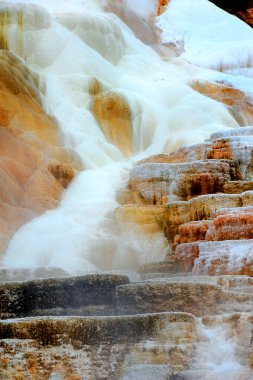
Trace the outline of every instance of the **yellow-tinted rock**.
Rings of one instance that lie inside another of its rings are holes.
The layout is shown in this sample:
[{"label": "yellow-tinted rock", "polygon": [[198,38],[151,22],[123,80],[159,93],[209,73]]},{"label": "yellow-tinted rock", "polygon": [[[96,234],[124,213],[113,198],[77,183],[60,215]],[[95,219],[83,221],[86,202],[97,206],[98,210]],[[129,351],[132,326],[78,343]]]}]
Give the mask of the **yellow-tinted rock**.
[{"label": "yellow-tinted rock", "polygon": [[140,204],[138,205],[144,204],[144,205],[148,202],[145,202],[145,200],[138,191],[135,191],[131,190],[129,186],[127,188],[123,188],[118,191],[116,196],[117,198],[118,203],[122,205],[133,204]]},{"label": "yellow-tinted rock", "polygon": [[239,194],[248,191],[252,191],[253,189],[253,181],[230,181],[232,182],[227,182],[223,187],[223,192],[229,194]]},{"label": "yellow-tinted rock", "polygon": [[154,232],[161,231],[162,229],[163,220],[164,206],[139,205],[128,205],[119,207],[116,211],[116,218],[117,222],[122,223],[134,223],[139,225],[143,227],[145,231],[150,232]]},{"label": "yellow-tinted rock", "polygon": [[111,91],[108,91],[95,96],[94,101],[92,106],[92,110],[99,124],[102,131],[109,141],[115,145],[121,150],[124,155],[130,155],[133,149],[132,144],[132,127],[131,112],[128,104],[125,98],[119,93]]},{"label": "yellow-tinted rock", "polygon": [[[36,215],[46,210],[57,206],[62,193],[74,176],[73,164],[79,170],[80,165],[73,155],[65,150],[58,133],[58,127],[52,118],[46,114],[42,107],[38,90],[36,77],[30,73],[25,64],[12,54],[1,50],[0,55],[0,180],[1,184],[0,193],[0,204],[5,205],[1,209],[1,233],[0,250],[3,250],[8,241],[16,229]],[[10,211],[13,218],[11,224],[9,219]]]},{"label": "yellow-tinted rock", "polygon": [[[17,54],[23,56],[27,54],[27,48],[31,49],[29,42],[25,38],[25,32],[30,31],[37,31],[41,29],[49,27],[51,22],[51,19],[49,14],[45,8],[38,5],[29,4],[21,3],[10,4],[6,1],[7,2],[1,2],[0,7],[0,49],[6,50],[10,49]],[[11,38],[14,32],[16,34],[16,38]]]}]

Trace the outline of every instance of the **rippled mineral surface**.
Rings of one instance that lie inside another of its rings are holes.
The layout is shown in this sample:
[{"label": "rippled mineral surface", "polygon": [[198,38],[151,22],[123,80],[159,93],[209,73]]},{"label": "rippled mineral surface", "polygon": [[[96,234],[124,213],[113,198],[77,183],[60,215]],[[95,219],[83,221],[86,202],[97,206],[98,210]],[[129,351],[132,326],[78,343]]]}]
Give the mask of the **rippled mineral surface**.
[{"label": "rippled mineral surface", "polygon": [[0,2],[0,380],[236,380],[253,380],[253,28],[253,5],[251,1],[159,0],[8,0]]}]

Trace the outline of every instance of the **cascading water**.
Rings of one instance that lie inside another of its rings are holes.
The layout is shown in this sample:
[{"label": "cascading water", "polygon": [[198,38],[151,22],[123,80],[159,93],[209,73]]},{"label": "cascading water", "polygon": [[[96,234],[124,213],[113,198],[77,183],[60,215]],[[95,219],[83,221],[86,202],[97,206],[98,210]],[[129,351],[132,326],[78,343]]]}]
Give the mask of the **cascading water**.
[{"label": "cascading water", "polygon": [[[40,90],[46,111],[56,117],[66,146],[77,153],[82,160],[85,170],[79,175],[63,197],[60,207],[41,216],[21,228],[11,240],[3,261],[5,267],[59,266],[69,271],[135,267],[142,263],[162,259],[165,253],[164,241],[160,235],[150,243],[147,236],[134,238],[132,231],[115,234],[110,215],[117,205],[115,194],[124,182],[132,162],[156,153],[168,153],[180,145],[201,141],[213,131],[239,126],[224,106],[193,91],[187,84],[192,76],[201,73],[201,69],[190,65],[180,65],[176,59],[171,61],[164,60],[151,48],[138,40],[130,29],[116,15],[103,11],[105,4],[93,1],[89,2],[45,2],[31,9],[37,17],[29,18],[31,7],[28,1],[22,6],[16,0],[2,5],[7,13],[13,15],[3,28],[9,49],[23,58],[28,66],[38,74]],[[102,132],[92,110],[93,98],[91,87],[97,84],[104,92],[111,91],[125,99],[130,115],[131,134],[129,143],[132,151],[131,156],[126,158],[117,146],[111,143]],[[139,12],[145,16],[154,10],[149,1],[138,5]],[[15,20],[16,7],[23,16],[23,24],[21,30]],[[131,233],[131,244],[127,236]]]},{"label": "cascading water", "polygon": [[[18,165],[15,173],[23,184],[28,176],[23,200],[17,186],[13,185],[19,208],[26,218],[8,232],[8,245],[1,254],[1,274],[7,273],[7,282],[0,289],[0,352],[10,356],[14,364],[3,363],[11,377],[13,368],[22,368],[20,353],[26,352],[30,363],[23,368],[25,374],[32,368],[35,380],[43,379],[33,367],[36,359],[29,359],[29,353],[38,351],[38,357],[47,357],[51,366],[45,379],[72,379],[72,366],[80,378],[137,379],[152,379],[158,369],[161,379],[217,380],[221,379],[252,380],[252,303],[250,278],[231,275],[251,273],[245,255],[251,248],[251,236],[245,245],[218,241],[194,241],[195,235],[208,232],[211,240],[217,233],[211,219],[224,207],[246,208],[252,204],[251,194],[219,194],[225,185],[237,180],[237,186],[243,186],[238,179],[251,175],[252,147],[252,127],[246,128],[243,140],[239,128],[252,120],[252,90],[253,32],[248,26],[206,0],[171,0],[161,16],[157,16],[158,0],[106,0],[9,0],[0,2],[0,46],[8,61],[16,63],[8,73],[19,80],[22,73],[25,89],[18,83],[21,102],[25,99],[31,125],[23,132],[18,130],[18,116],[8,120],[8,114],[1,107],[1,86],[0,91],[0,138],[10,124],[10,135],[17,129],[16,141],[29,143],[31,151],[22,153],[25,163],[37,169],[26,174]],[[56,268],[67,277],[8,284],[16,275],[15,269],[24,269],[23,276],[38,268],[45,268],[47,278]],[[48,167],[67,187],[57,208],[58,186],[48,175]],[[40,141],[33,136],[33,130],[43,113],[49,132],[39,130]],[[140,202],[120,202],[120,198],[128,197],[130,181],[139,188],[130,196],[141,198]],[[187,147],[176,152],[171,161],[159,156],[150,161],[150,156],[174,152],[179,147],[196,143],[189,151]],[[143,207],[147,213],[148,227],[136,222]],[[199,186],[188,186],[184,177],[198,175]],[[171,202],[166,210],[168,220],[161,222],[159,213],[166,202]],[[48,207],[47,184],[52,185],[52,204]],[[9,341],[27,339],[27,347],[16,341],[9,353]],[[230,89],[235,90],[239,100],[234,107]],[[14,84],[8,79],[5,84],[16,96]],[[208,183],[203,194],[198,192],[204,178]],[[232,154],[220,155],[230,143]],[[157,177],[162,190],[156,193],[155,181]],[[55,124],[58,128],[62,146],[56,138]],[[178,230],[181,225],[190,233],[185,235]],[[46,207],[36,209],[36,200]],[[191,273],[177,273],[181,263],[183,270]],[[0,199],[0,210],[4,209],[6,203]],[[7,208],[9,220],[14,208]],[[240,153],[241,143],[249,146]],[[30,211],[29,194],[34,197]],[[220,180],[223,186],[218,189],[214,187]],[[135,219],[126,216],[136,211]],[[140,160],[143,166],[132,168]],[[212,190],[208,189],[210,172]],[[184,249],[176,251],[178,242]],[[128,277],[122,275],[122,270],[127,270]],[[72,355],[73,350],[80,350],[78,355]],[[44,370],[45,362],[37,364]],[[198,254],[193,260],[189,253]],[[0,71],[3,58],[0,53]],[[57,361],[63,359],[62,368]],[[0,354],[0,379],[2,371]]]},{"label": "cascading water", "polygon": [[[216,374],[217,377],[226,374],[227,371],[234,371],[241,370],[243,367],[241,363],[237,360],[236,352],[235,354],[236,346],[236,337],[231,336],[231,332],[230,328],[225,329],[227,326],[220,320],[220,326],[216,324],[214,327],[201,326],[200,330],[203,334],[204,342],[198,346],[197,351],[197,358],[196,362],[193,366],[193,369],[206,370]],[[219,347],[219,350],[216,348]]]}]

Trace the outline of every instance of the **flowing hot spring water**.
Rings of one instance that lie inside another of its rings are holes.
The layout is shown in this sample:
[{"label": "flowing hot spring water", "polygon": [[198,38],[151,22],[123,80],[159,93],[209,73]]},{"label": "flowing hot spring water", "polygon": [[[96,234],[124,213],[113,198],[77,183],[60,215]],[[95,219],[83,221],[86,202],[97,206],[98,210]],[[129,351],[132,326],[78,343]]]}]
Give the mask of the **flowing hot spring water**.
[{"label": "flowing hot spring water", "polygon": [[[137,270],[141,265],[164,260],[171,248],[163,232],[150,233],[133,223],[125,223],[116,216],[120,207],[119,194],[122,189],[126,189],[130,171],[137,162],[156,154],[168,154],[185,145],[201,143],[215,132],[222,131],[225,137],[231,129],[245,126],[250,119],[247,107],[230,109],[225,104],[194,90],[193,84],[206,81],[227,86],[247,94],[249,102],[252,98],[253,31],[249,26],[206,0],[172,0],[158,12],[158,0],[117,0],[53,0],[9,0],[0,2],[0,17],[1,71],[5,58],[11,67],[11,76],[19,81],[21,69],[25,89],[9,80],[2,83],[30,107],[29,115],[21,112],[24,126],[25,117],[46,143],[53,140],[54,130],[52,122],[56,124],[64,148],[77,163],[74,179],[64,192],[58,207],[30,216],[27,222],[7,231],[8,244],[3,244],[1,255],[1,267],[10,272],[14,269],[59,268],[71,275],[108,271]],[[159,312],[156,316],[138,316],[134,319],[97,319],[84,321],[95,324],[96,335],[104,341],[104,325],[112,329],[109,341],[117,329],[110,327],[122,323],[121,334],[123,338],[127,323],[139,323],[134,339],[138,339],[144,325],[141,343],[123,349],[127,362],[124,375],[116,377],[98,371],[99,375],[91,378],[152,379],[158,368],[153,366],[155,356],[160,364],[167,360],[172,367],[159,366],[160,379],[221,379],[248,380],[253,378],[246,357],[250,356],[249,327],[251,321],[247,314],[251,299],[247,292],[251,284],[245,277],[243,285],[245,293],[240,297],[238,292],[221,294],[228,303],[220,301],[219,317],[213,307],[222,291],[230,286],[236,289],[237,279],[194,276],[185,278],[158,278],[145,292],[145,282],[131,286],[127,291],[144,287],[143,297],[150,296],[148,311],[143,308],[141,296],[131,310],[131,302],[124,306],[124,286],[119,290],[120,314]],[[31,316],[41,315],[37,305],[25,321],[13,322],[13,327],[8,331],[8,322],[1,322],[0,337],[15,338],[16,323],[19,338],[29,325]],[[97,370],[83,350],[77,360],[75,355],[70,357],[73,367],[77,366],[77,371]],[[37,141],[28,127],[26,131],[14,137],[29,142],[30,149],[40,149],[43,143]],[[49,133],[39,129],[34,113],[42,114],[45,110],[48,116],[47,123],[51,129]],[[55,329],[66,322],[65,335],[71,335],[80,321],[74,321],[73,329],[68,330],[71,319],[56,320]],[[170,305],[170,297],[166,295],[159,306],[160,292],[152,294],[157,285],[159,289],[168,286],[174,304]],[[1,136],[7,133],[8,116],[0,106],[1,122]],[[40,330],[35,323],[46,323],[51,318],[42,321],[35,318],[29,337],[36,331],[35,339],[39,339]],[[10,120],[11,129],[17,129],[19,120],[17,115]],[[48,379],[61,378],[58,365]],[[82,344],[89,338],[94,345],[93,336],[88,334],[74,344]],[[241,264],[236,244],[232,253]],[[171,374],[171,368],[181,371],[189,370],[183,374]],[[246,167],[252,156],[245,149]],[[42,102],[42,110],[33,104],[34,99]],[[20,358],[19,352],[13,359],[13,369]],[[11,318],[15,305],[8,312],[3,318]],[[25,283],[26,292],[37,286]],[[14,210],[1,204],[2,209],[10,213]],[[41,179],[39,174],[31,183],[36,190],[36,178]],[[43,345],[40,353],[50,355]],[[146,317],[151,330],[145,331]],[[60,310],[55,305],[49,314]],[[163,313],[170,310],[188,313]],[[14,103],[13,110],[19,109],[19,103]],[[26,165],[36,165],[31,158]],[[60,357],[64,345],[57,349]],[[181,200],[175,194],[170,200]],[[205,297],[196,291],[205,290]],[[18,175],[22,179],[22,170],[17,170]],[[245,129],[245,141],[250,127]],[[246,313],[228,314],[240,310]],[[3,300],[9,291],[3,291]],[[53,148],[47,150],[54,156]],[[122,348],[116,347],[116,355]],[[5,230],[0,219],[3,235]],[[41,303],[42,296],[35,301]],[[127,332],[131,339],[131,328]],[[50,304],[52,297],[45,300]],[[157,334],[152,335],[154,326]],[[18,194],[19,188],[13,187]]]},{"label": "flowing hot spring water", "polygon": [[[152,238],[128,226],[121,228],[115,224],[113,214],[117,206],[116,193],[127,181],[129,170],[134,162],[154,154],[171,152],[181,145],[201,142],[215,131],[238,127],[238,122],[228,111],[225,106],[192,90],[188,83],[194,78],[203,78],[239,82],[237,75],[218,72],[219,68],[235,70],[245,66],[251,53],[252,30],[238,20],[232,20],[235,26],[228,35],[230,16],[207,1],[172,1],[169,11],[155,19],[156,1],[133,2],[129,0],[115,3],[99,1],[30,1],[19,2],[15,1],[2,2],[3,15],[2,28],[10,51],[18,55],[39,78],[39,88],[45,110],[56,118],[66,148],[75,152],[83,163],[84,170],[80,172],[63,196],[60,206],[43,214],[21,227],[12,238],[2,260],[3,267],[59,267],[71,273],[83,271],[134,268],[141,264],[164,259],[167,249],[163,236],[159,234]],[[112,95],[124,103],[125,141],[119,133],[118,141],[112,141],[106,132],[102,131],[92,106],[95,85],[102,87],[108,96]],[[183,48],[182,59],[177,58],[175,51]],[[22,16],[22,27],[18,22]],[[241,87],[246,86],[242,78]],[[159,39],[165,43],[159,46]]]}]

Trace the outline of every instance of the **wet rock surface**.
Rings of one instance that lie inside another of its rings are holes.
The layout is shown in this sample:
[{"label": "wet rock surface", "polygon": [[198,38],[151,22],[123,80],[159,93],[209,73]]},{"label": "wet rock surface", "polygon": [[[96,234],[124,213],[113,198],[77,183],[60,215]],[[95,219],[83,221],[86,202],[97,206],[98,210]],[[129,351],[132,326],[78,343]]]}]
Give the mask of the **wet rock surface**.
[{"label": "wet rock surface", "polygon": [[[60,268],[16,269],[0,269],[0,379],[21,380],[106,380],[150,380],[155,378],[170,380],[253,380],[253,292],[253,218],[253,127],[243,127],[214,133],[205,142],[183,147],[174,152],[149,157],[136,163],[132,170],[126,187],[118,192],[119,207],[111,217],[118,232],[124,231],[128,238],[129,224],[139,234],[149,236],[148,243],[159,234],[165,252],[163,261],[151,262],[126,273],[99,273],[71,277]],[[9,52],[0,53],[0,212],[0,251],[16,230],[31,218],[57,206],[62,193],[69,185],[81,167],[78,157],[64,149],[55,120],[44,111],[38,89],[37,73],[28,70],[25,63]],[[87,98],[82,97],[77,103],[89,107],[98,127],[97,134],[106,136],[106,142],[114,144],[113,156],[122,153],[126,158],[140,149],[135,142],[138,120],[145,116],[141,106],[134,110],[131,92],[124,90],[125,75],[120,91],[95,78],[87,77],[88,83]],[[253,110],[251,96],[227,84],[200,80],[188,83],[195,96],[201,94],[217,102],[239,126],[253,123]],[[76,34],[76,41],[83,38],[82,23],[88,27],[89,48],[96,47],[96,56],[106,58],[109,65],[126,65],[131,73],[131,62],[127,60],[123,33],[118,27],[117,36],[120,48],[113,53],[109,29],[101,27],[100,34],[105,34],[104,42],[96,46],[94,19],[84,15],[77,16],[78,24],[68,22],[68,15],[59,15],[60,24]],[[29,28],[39,33],[51,23],[49,14],[38,7],[13,6],[6,3],[0,8],[1,18],[0,48],[8,50],[8,38],[14,23],[25,33]],[[108,2],[107,8],[121,16],[143,42],[154,45],[158,43],[158,37],[140,17],[124,11],[123,2]],[[221,6],[239,15],[243,13],[250,19],[251,12],[243,1],[231,3],[219,1]],[[64,108],[65,118],[69,112],[67,101],[58,105],[55,97],[54,107]],[[86,83],[83,88],[72,84],[77,89],[70,95],[78,99],[78,92],[86,92]],[[148,148],[154,131],[151,127],[150,136],[144,139],[142,149]],[[158,13],[162,13],[168,1],[158,1]],[[21,54],[24,47],[19,39],[16,48],[17,54]],[[65,67],[60,67],[59,76],[65,76]],[[88,69],[82,61],[82,75]],[[155,123],[150,116],[144,124]],[[71,141],[78,146],[79,135]],[[150,244],[145,244],[143,250],[150,251]],[[134,89],[143,85],[137,79]],[[78,69],[74,80],[79,83]],[[87,131],[91,128],[87,119]],[[160,81],[158,72],[155,81]]]},{"label": "wet rock surface", "polygon": [[[127,189],[121,193],[121,205],[115,212],[116,223],[122,231],[127,225],[138,226],[142,232],[151,236],[163,234],[168,246],[166,260],[147,264],[140,267],[138,273],[120,274],[96,274],[74,277],[69,277],[61,270],[38,269],[36,273],[26,270],[2,270],[2,278],[0,286],[0,377],[4,379],[28,378],[37,379],[151,379],[154,374],[161,379],[217,379],[251,380],[253,375],[252,316],[253,298],[252,217],[253,197],[251,171],[251,147],[245,157],[245,149],[229,148],[233,154],[227,153],[228,146],[224,141],[231,144],[231,136],[241,143],[252,134],[252,128],[241,128],[227,133],[216,133],[203,146],[185,147],[170,155],[159,155],[138,163],[131,173]],[[198,183],[203,179],[197,191],[192,192],[194,181]],[[220,369],[211,367],[221,359]],[[53,170],[57,177],[59,172],[54,166]],[[217,358],[217,346],[221,351]],[[24,281],[27,275],[32,280]],[[215,159],[209,158],[215,154]]]},{"label": "wet rock surface", "polygon": [[192,88],[197,91],[217,101],[224,103],[236,119],[240,125],[252,125],[252,113],[253,109],[251,103],[250,98],[245,95],[245,93],[231,86],[219,83],[204,81],[197,81],[192,83]]},{"label": "wet rock surface", "polygon": [[98,121],[102,131],[108,139],[110,141],[121,150],[123,154],[130,155],[133,150],[132,137],[132,132],[131,111],[127,102],[121,94],[111,91],[97,93],[94,98],[93,109],[94,114]]},{"label": "wet rock surface", "polygon": [[81,277],[52,279],[36,280],[30,282],[14,283],[4,284],[0,285],[0,318],[10,318],[40,315],[97,315],[116,314],[115,294],[116,286],[128,283],[129,281],[128,276],[106,275],[90,275]]},{"label": "wet rock surface", "polygon": [[[116,212],[118,223],[124,225],[131,223],[142,226],[146,233],[152,234],[156,231],[163,231],[170,246],[166,260],[143,265],[139,270],[142,281],[117,286],[116,291],[116,304],[121,313],[126,314],[176,312],[190,313],[198,318],[197,330],[199,334],[194,350],[194,360],[184,370],[182,365],[179,370],[162,362],[158,366],[149,358],[145,364],[124,367],[122,379],[149,378],[156,370],[161,379],[237,379],[251,379],[253,375],[252,369],[252,312],[253,298],[252,291],[253,261],[251,252],[253,239],[251,218],[253,201],[252,182],[252,149],[251,144],[252,126],[213,134],[205,143],[181,148],[172,154],[152,156],[137,163],[135,168],[131,171],[127,190],[121,198],[121,205]],[[210,347],[213,343],[228,352],[239,367],[231,365],[231,369],[211,369],[208,365],[208,361],[215,352],[210,353]],[[180,360],[192,357],[192,350],[188,346]],[[192,192],[195,178],[199,186],[199,192]],[[212,180],[204,174],[209,171],[216,174]],[[179,360],[181,354],[173,352]],[[226,90],[222,95],[229,96]]]},{"label": "wet rock surface", "polygon": [[168,164],[162,163],[154,163],[138,165],[131,171],[130,178],[130,187],[133,191],[137,191],[145,202],[149,204],[163,204],[174,198],[184,200],[201,195],[221,192],[223,187],[226,182],[235,179],[239,176],[233,164],[228,162],[210,160],[208,161],[197,161],[189,163]]},{"label": "wet rock surface", "polygon": [[[38,75],[29,70],[25,63],[15,55],[7,51],[1,50],[0,55],[0,179],[1,183],[0,196],[0,205],[1,213],[0,224],[1,228],[0,245],[0,259],[7,244],[15,231],[25,223],[49,209],[53,209],[59,205],[59,201],[64,190],[74,178],[76,170],[80,169],[80,164],[76,158],[64,148],[55,120],[43,110],[42,103],[38,88]],[[4,14],[8,20],[8,12],[2,9],[1,18]],[[30,23],[34,21],[30,14]]]},{"label": "wet rock surface", "polygon": [[[191,379],[209,375],[211,380],[214,373],[203,368],[203,353],[212,350],[212,339],[217,339],[217,328],[229,335],[229,344],[237,351],[236,359],[240,364],[240,368],[223,374],[231,374],[232,379],[250,379],[252,374],[251,366],[252,348],[251,340],[253,317],[251,313],[253,301],[251,290],[253,283],[248,276],[226,276],[214,277],[204,276],[174,277],[167,274],[167,278],[157,277],[146,281],[127,284],[128,280],[126,276],[107,276],[95,275],[86,277],[86,283],[82,277],[56,280],[40,280],[40,288],[33,285],[33,296],[39,303],[42,283],[50,301],[50,289],[49,284],[54,285],[52,290],[55,297],[54,283],[65,285],[65,292],[67,296],[69,284],[75,284],[77,293],[71,303],[75,303],[79,293],[77,285],[83,284],[82,295],[82,302],[111,306],[110,292],[113,283],[116,299],[114,313],[121,313],[117,316],[96,316],[85,316],[85,309],[80,316],[76,315],[80,304],[72,311],[76,316],[55,316],[54,312],[55,300],[52,304],[49,316],[18,318],[14,318],[0,321],[0,376],[4,379],[11,379],[17,376],[35,379],[98,379],[117,379],[150,378],[154,373],[161,378],[184,378]],[[7,294],[13,285],[12,295],[16,292],[16,307],[20,299],[17,284],[7,283],[1,285]],[[88,297],[84,285],[93,283],[93,290]],[[108,296],[94,300],[96,289]],[[237,308],[244,308],[244,313],[236,312]]]},{"label": "wet rock surface", "polygon": [[[40,379],[44,375],[46,379],[56,374],[61,378],[71,379],[96,378],[110,378],[114,379],[123,378],[134,367],[145,367],[147,360],[159,369],[167,366],[170,373],[172,367],[176,370],[187,369],[194,350],[192,344],[197,335],[196,328],[196,320],[192,315],[177,313],[165,313],[163,314],[149,314],[136,316],[92,318],[69,318],[55,319],[41,318],[1,323],[1,342],[0,351],[5,354],[1,357],[0,362],[2,366],[2,375],[9,379],[16,371],[11,368],[11,363],[19,367],[20,374],[25,374]],[[180,334],[176,333],[175,329],[178,325],[182,328]],[[185,346],[186,341],[190,346],[186,351]],[[33,336],[33,339],[25,339],[29,336]],[[3,369],[3,363],[7,369]],[[11,339],[15,336],[20,338]]]}]

